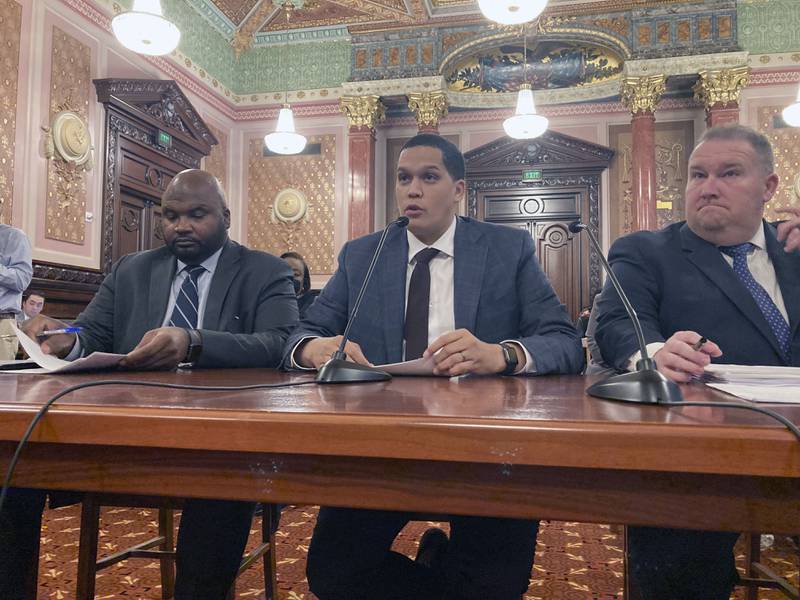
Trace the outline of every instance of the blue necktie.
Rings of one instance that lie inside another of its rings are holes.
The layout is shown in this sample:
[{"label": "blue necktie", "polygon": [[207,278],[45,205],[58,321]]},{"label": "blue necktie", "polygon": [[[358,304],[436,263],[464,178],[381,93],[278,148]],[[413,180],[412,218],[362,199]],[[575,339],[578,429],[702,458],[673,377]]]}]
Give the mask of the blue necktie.
[{"label": "blue necktie", "polygon": [[731,246],[720,246],[718,250],[733,258],[733,270],[745,286],[756,302],[777,339],[784,358],[788,361],[790,354],[790,327],[778,308],[767,292],[753,277],[747,265],[747,255],[756,247],[749,242]]},{"label": "blue necktie", "polygon": [[198,282],[198,278],[206,269],[200,265],[187,266],[182,270],[188,274],[184,280],[179,291],[170,321],[171,326],[189,329],[196,329],[198,324],[199,297]]}]

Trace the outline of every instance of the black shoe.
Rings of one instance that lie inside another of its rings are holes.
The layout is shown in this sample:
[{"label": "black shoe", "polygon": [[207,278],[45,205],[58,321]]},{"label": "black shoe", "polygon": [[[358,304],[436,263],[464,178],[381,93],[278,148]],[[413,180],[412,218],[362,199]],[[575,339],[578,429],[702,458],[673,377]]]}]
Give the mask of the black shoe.
[{"label": "black shoe", "polygon": [[420,539],[418,550],[416,555],[415,562],[419,563],[435,571],[440,571],[443,566],[449,540],[444,531],[438,528],[430,528],[425,531]]}]

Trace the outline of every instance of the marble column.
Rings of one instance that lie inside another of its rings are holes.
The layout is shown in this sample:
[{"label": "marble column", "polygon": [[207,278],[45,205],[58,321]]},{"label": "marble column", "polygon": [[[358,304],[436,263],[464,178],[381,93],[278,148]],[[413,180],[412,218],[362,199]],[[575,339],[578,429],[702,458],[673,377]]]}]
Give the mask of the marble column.
[{"label": "marble column", "polygon": [[622,80],[621,98],[632,114],[632,209],[634,230],[657,230],[656,195],[657,187],[655,149],[655,109],[665,89],[666,76],[662,75],[627,77]]},{"label": "marble column", "polygon": [[438,122],[448,114],[449,103],[445,92],[440,90],[431,92],[413,93],[408,95],[408,107],[414,114],[417,121],[419,133],[431,133],[438,134]]},{"label": "marble column", "polygon": [[348,150],[349,166],[349,203],[348,207],[349,219],[348,238],[353,239],[372,232],[374,227],[375,207],[375,129],[378,123],[385,119],[385,108],[376,94],[367,96],[343,96],[340,100],[340,108],[349,120]]},{"label": "marble column", "polygon": [[739,123],[739,98],[741,90],[745,88],[749,80],[750,66],[741,66],[729,69],[711,70],[700,70],[699,79],[693,89],[695,99],[702,102],[705,106],[706,114],[706,123],[709,128],[729,123]]}]

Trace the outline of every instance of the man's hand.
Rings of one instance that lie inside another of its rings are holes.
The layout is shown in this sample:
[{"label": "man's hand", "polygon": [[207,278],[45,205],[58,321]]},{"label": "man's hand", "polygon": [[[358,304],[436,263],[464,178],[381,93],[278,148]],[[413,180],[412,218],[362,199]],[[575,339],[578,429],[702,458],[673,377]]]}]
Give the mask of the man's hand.
[{"label": "man's hand", "polygon": [[491,344],[481,341],[466,329],[460,329],[442,335],[432,342],[424,353],[424,357],[434,356],[434,374],[439,375],[457,376],[470,373],[475,374],[494,374],[502,372],[506,368],[506,364],[501,346],[497,344]]},{"label": "man's hand", "polygon": [[[333,353],[337,351],[342,339],[341,335],[333,337],[326,337],[314,338],[304,342],[296,351],[295,358],[298,365],[305,367],[312,367],[318,369],[332,357]],[[349,340],[345,346],[345,353],[348,359],[359,364],[369,366],[373,366],[365,357],[359,345]]]},{"label": "man's hand", "polygon": [[137,346],[122,359],[120,366],[128,369],[143,370],[170,370],[176,368],[186,356],[190,340],[188,331],[182,328],[174,327],[162,327],[146,332]]},{"label": "man's hand", "polygon": [[692,331],[679,331],[669,338],[661,349],[652,357],[656,362],[658,370],[671,380],[681,383],[690,381],[693,376],[701,376],[711,357],[718,357],[722,355],[720,348],[713,342],[707,341],[698,349],[694,350],[694,345],[701,339],[701,335]]},{"label": "man's hand", "polygon": [[780,209],[775,212],[790,214],[786,222],[777,225],[777,236],[779,241],[786,241],[784,248],[785,252],[791,252],[800,249],[800,207],[792,207],[784,209]]},{"label": "man's hand", "polygon": [[39,338],[36,336],[44,331],[62,329],[69,327],[69,325],[63,322],[45,315],[40,314],[25,322],[22,326],[21,330],[39,344],[41,349],[44,353],[56,356],[60,358],[67,356],[72,349],[77,339],[76,334],[57,334],[50,336]]}]

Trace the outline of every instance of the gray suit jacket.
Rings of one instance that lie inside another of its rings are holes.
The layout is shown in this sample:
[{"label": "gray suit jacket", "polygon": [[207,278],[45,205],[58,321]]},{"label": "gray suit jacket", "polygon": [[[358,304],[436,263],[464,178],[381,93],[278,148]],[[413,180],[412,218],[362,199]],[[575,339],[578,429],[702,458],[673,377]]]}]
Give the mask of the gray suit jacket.
[{"label": "gray suit jacket", "polygon": [[[228,239],[223,249],[211,283],[203,320],[203,350],[197,366],[221,368],[236,367],[274,367],[279,365],[284,343],[299,315],[292,282],[292,272],[285,262],[269,254],[251,250]],[[116,263],[91,302],[74,323],[84,329],[79,335],[86,354],[96,351],[127,353],[135,347],[147,331],[162,326],[177,262],[166,246],[158,249],[126,255]]]},{"label": "gray suit jacket", "polygon": [[[495,343],[508,339],[519,340],[535,360],[537,373],[578,373],[583,367],[583,354],[577,332],[536,260],[531,236],[525,231],[459,217],[454,238],[454,307],[456,328],[465,328],[484,342]],[[401,361],[402,353],[408,247],[405,229],[394,227],[389,234],[351,331],[351,339],[360,345],[366,357],[375,364]],[[306,336],[332,336],[342,334],[380,236],[376,233],[348,242],[340,253],[337,271],[308,311],[287,343],[284,365],[289,366],[291,351],[299,340]]]}]

